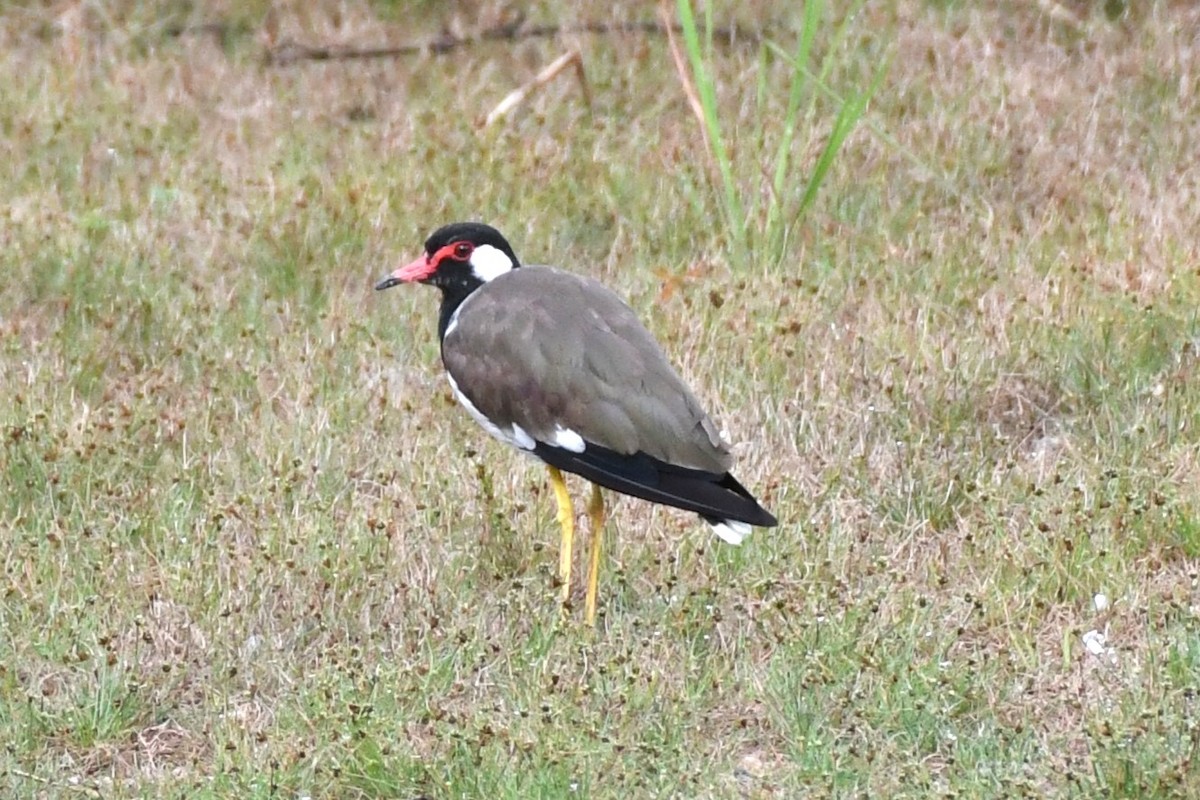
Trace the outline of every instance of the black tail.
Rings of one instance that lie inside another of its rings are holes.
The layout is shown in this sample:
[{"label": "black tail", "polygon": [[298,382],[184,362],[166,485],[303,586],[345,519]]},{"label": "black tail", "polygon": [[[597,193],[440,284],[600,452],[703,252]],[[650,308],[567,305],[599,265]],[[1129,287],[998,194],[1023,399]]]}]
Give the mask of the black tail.
[{"label": "black tail", "polygon": [[760,527],[772,527],[778,524],[777,519],[760,505],[752,495],[729,473],[715,473],[672,465],[641,452],[631,455],[623,455],[603,447],[589,443],[583,452],[578,453],[538,441],[533,453],[549,465],[581,476],[605,488],[642,499],[697,513],[709,521],[733,520]]}]

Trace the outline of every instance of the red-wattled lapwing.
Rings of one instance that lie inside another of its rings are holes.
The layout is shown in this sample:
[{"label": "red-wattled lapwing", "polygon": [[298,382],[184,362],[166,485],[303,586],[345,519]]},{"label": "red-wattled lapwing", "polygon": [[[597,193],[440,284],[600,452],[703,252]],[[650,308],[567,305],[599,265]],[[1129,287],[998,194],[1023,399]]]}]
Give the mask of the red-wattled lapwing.
[{"label": "red-wattled lapwing", "polygon": [[509,243],[494,228],[478,223],[455,223],[440,228],[426,240],[424,255],[392,272],[375,286],[378,291],[409,281],[431,284],[443,293],[438,326],[442,358],[453,394],[479,424],[492,435],[547,463],[562,530],[560,569],[563,602],[569,598],[575,515],[561,470],[579,474],[594,484],[588,510],[592,528],[585,610],[586,623],[593,625],[604,510],[600,487],[700,514],[723,540],[738,545],[752,526],[772,527],[778,523],[730,473],[731,455],[726,441],[629,306],[598,281],[543,266],[521,266]]}]

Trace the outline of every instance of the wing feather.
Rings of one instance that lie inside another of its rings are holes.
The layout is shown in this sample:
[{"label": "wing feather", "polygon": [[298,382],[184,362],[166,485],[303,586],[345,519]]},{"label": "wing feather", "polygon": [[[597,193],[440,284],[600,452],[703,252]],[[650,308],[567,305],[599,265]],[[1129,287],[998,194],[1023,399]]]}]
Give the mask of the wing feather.
[{"label": "wing feather", "polygon": [[443,339],[443,363],[461,389],[478,409],[501,427],[516,424],[540,442],[551,441],[556,427],[572,429],[586,441],[625,456],[642,452],[663,463],[717,474],[729,470],[730,452],[717,434],[717,428],[630,307],[598,281],[546,268],[527,266],[499,276],[468,296],[460,310],[460,323]]}]

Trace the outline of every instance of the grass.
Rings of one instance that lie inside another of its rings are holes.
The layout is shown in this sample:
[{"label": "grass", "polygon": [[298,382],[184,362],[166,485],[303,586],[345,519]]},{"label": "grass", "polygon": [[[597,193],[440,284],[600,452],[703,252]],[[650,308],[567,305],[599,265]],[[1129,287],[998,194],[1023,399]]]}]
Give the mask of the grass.
[{"label": "grass", "polygon": [[[316,3],[295,12],[215,5],[202,13],[174,3],[13,7],[0,14],[0,507],[0,781],[15,797],[1187,797],[1197,793],[1199,453],[1196,111],[1191,6],[1161,2],[1129,7],[1113,22],[1099,5],[1071,4],[1083,28],[1041,16],[1032,4],[867,3],[852,20],[826,9],[844,44],[814,55],[831,90],[867,86],[885,59],[890,67],[806,211],[781,243],[735,270],[719,195],[696,189],[709,166],[663,39],[613,36],[581,40],[595,105],[589,114],[571,81],[552,84],[498,130],[477,131],[475,121],[567,45],[552,40],[468,48],[447,57],[262,67],[260,30],[306,42],[406,40],[491,13],[427,3],[416,23],[394,4]],[[556,613],[554,506],[541,470],[487,439],[454,404],[438,371],[433,291],[373,295],[370,285],[440,223],[463,217],[495,222],[528,262],[553,261],[600,277],[627,297],[739,443],[737,474],[785,524],[729,549],[684,515],[626,500],[616,507],[595,632]],[[794,62],[716,45],[706,63],[728,144],[786,118],[798,125],[787,178],[804,187],[839,105],[831,96],[789,113]],[[765,0],[740,11],[784,47],[801,33],[799,13]],[[749,194],[776,181],[777,139],[764,161],[731,151],[731,181]],[[644,11],[582,5],[579,19]],[[172,29],[227,18],[223,32]],[[1091,630],[1107,635],[1100,655],[1083,645]]]},{"label": "grass", "polygon": [[[687,74],[681,74],[702,130],[707,155],[720,181],[719,204],[729,236],[728,256],[732,264],[744,270],[750,261],[777,262],[786,255],[788,237],[809,211],[840,150],[866,110],[868,102],[884,76],[883,67],[878,68],[869,88],[854,91],[844,100],[826,85],[828,74],[839,59],[849,26],[859,17],[861,3],[845,10],[837,26],[824,24],[824,3],[819,0],[804,3],[794,52],[786,52],[773,40],[764,41],[757,71],[756,106],[749,115],[755,124],[740,136],[754,145],[741,144],[742,156],[750,165],[749,177],[756,168],[763,171],[763,180],[750,177],[750,187],[742,187],[748,170],[735,170],[730,148],[722,131],[716,83],[708,65],[713,58],[713,15],[711,7],[704,9],[704,42],[690,0],[678,0],[677,9],[687,61]],[[792,168],[792,157],[801,128],[820,149],[801,188]],[[817,102],[823,95],[837,100],[838,107],[823,143],[819,143],[816,119],[821,110]],[[778,75],[768,60],[780,57],[792,70],[786,81],[786,105],[775,109]],[[811,65],[818,34],[827,34],[830,41],[820,63]],[[801,125],[801,105],[805,100],[805,124]]]}]

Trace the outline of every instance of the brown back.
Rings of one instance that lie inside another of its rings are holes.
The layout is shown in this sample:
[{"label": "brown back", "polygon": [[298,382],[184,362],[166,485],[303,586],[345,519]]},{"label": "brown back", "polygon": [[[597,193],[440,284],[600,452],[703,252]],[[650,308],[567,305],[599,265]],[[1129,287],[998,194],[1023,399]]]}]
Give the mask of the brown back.
[{"label": "brown back", "polygon": [[557,425],[575,431],[586,441],[625,454],[641,452],[675,465],[721,473],[728,471],[731,457],[715,426],[631,308],[604,285],[592,279],[538,266],[525,266],[499,276],[471,294],[459,309],[459,321],[443,340],[442,361],[461,390],[482,413],[503,428],[515,423],[537,440],[551,442]]}]

